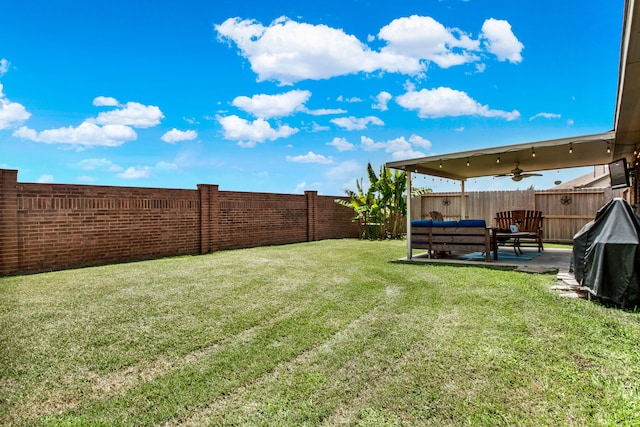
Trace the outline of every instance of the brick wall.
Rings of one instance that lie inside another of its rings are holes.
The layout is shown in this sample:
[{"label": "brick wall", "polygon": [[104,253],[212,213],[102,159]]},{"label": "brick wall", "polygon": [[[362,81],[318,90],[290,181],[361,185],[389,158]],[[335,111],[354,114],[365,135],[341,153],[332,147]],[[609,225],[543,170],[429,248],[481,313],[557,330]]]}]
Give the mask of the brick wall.
[{"label": "brick wall", "polygon": [[220,249],[230,249],[292,243],[308,241],[307,236],[307,205],[305,196],[297,195],[231,192],[219,192],[219,227],[225,231],[220,233],[218,243]]},{"label": "brick wall", "polygon": [[301,195],[233,192],[219,191],[216,185],[198,185],[198,190],[162,189],[56,184],[17,183],[17,171],[0,169],[0,275],[38,272],[102,264],[150,259],[176,255],[206,253],[219,250],[292,243],[332,238],[358,237],[357,225],[351,221],[352,211],[333,202],[333,197],[319,196],[313,190]]},{"label": "brick wall", "polygon": [[[359,234],[358,224],[351,221],[355,214],[353,210],[337,204],[334,202],[338,197],[324,196],[317,197],[317,205],[318,211],[317,226],[318,230],[317,235],[317,240],[340,238],[346,235],[357,238]],[[349,197],[339,197],[340,198],[348,201]]]}]

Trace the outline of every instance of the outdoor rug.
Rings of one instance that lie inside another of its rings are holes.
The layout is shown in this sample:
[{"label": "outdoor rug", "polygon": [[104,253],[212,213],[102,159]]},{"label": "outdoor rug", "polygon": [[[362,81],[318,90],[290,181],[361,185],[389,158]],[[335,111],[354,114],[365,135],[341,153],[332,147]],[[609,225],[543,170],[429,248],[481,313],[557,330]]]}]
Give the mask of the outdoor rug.
[{"label": "outdoor rug", "polygon": [[[522,254],[518,256],[515,254],[513,248],[498,248],[498,262],[503,261],[509,262],[513,261],[526,262],[542,254],[536,250],[526,251]],[[485,261],[485,257],[484,253],[480,252],[474,252],[458,256],[460,259],[471,260]],[[491,254],[491,259],[493,262],[493,251]]]}]

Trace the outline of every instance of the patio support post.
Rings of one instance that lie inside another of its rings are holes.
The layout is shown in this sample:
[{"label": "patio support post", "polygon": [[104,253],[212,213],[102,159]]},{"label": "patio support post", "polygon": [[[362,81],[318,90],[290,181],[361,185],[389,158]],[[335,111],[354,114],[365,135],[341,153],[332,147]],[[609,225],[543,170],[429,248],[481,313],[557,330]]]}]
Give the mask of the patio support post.
[{"label": "patio support post", "polygon": [[406,177],[406,209],[407,211],[406,216],[407,244],[407,258],[409,261],[412,257],[412,253],[411,248],[412,244],[411,239],[411,195],[412,191],[411,184],[411,172],[407,170]]},{"label": "patio support post", "polygon": [[461,217],[462,220],[466,219],[466,207],[465,186],[465,182],[466,180],[462,179],[464,180],[461,180]]}]

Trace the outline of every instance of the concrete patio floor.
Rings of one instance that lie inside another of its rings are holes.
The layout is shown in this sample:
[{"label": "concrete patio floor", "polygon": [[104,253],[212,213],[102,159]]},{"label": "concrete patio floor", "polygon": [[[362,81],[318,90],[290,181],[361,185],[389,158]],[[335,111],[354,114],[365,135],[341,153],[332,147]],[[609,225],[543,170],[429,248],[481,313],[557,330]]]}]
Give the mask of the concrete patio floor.
[{"label": "concrete patio floor", "polygon": [[[570,265],[572,250],[568,249],[547,248],[543,250],[541,254],[531,259],[525,259],[503,260],[492,260],[489,262],[482,260],[461,258],[463,254],[453,253],[437,258],[429,258],[426,253],[418,253],[417,249],[411,259],[402,258],[398,261],[408,262],[456,265],[464,265],[503,269],[512,269],[517,271],[533,273],[568,273]],[[537,252],[536,248],[523,248],[524,252],[533,251]]]}]

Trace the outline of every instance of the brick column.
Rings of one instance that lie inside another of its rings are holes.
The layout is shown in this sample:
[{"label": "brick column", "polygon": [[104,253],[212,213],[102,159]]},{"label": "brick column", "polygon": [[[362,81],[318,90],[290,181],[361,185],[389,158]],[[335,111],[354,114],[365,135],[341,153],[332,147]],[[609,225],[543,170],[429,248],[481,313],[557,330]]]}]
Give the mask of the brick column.
[{"label": "brick column", "polygon": [[17,170],[10,170],[0,169],[0,275],[16,274],[19,270],[18,226],[18,219],[17,212],[18,208],[17,199]]},{"label": "brick column", "polygon": [[219,214],[218,191],[218,185],[198,184],[198,188],[200,201],[200,253],[204,254],[217,250],[217,243],[219,231],[218,220]]},{"label": "brick column", "polygon": [[317,231],[318,227],[318,198],[317,191],[305,191],[305,194],[307,202],[307,241],[314,241],[318,239]]}]

